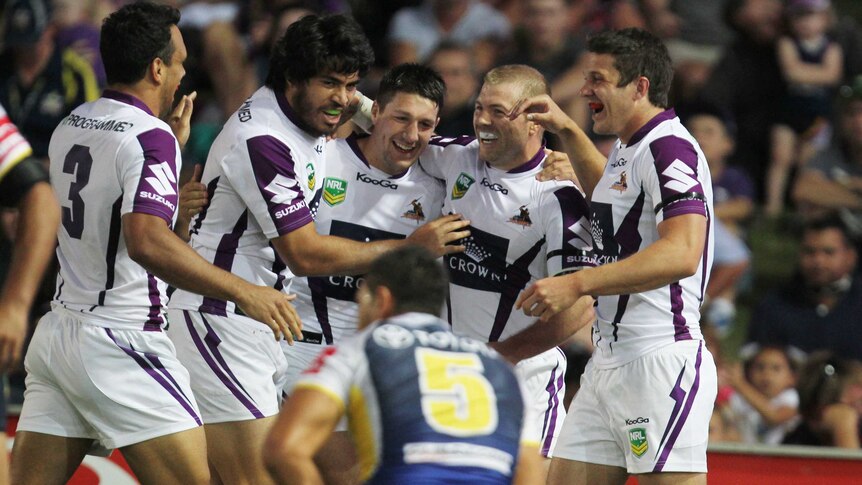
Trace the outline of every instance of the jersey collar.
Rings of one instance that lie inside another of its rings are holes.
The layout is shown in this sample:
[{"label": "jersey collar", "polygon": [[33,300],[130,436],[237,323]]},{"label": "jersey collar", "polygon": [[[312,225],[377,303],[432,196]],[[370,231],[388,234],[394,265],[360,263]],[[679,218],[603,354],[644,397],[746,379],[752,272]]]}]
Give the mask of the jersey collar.
[{"label": "jersey collar", "polygon": [[136,97],[130,94],[110,89],[104,89],[102,96],[103,98],[110,99],[124,103],[138,108],[144,111],[149,115],[154,116],[148,106],[142,101]]},{"label": "jersey collar", "polygon": [[[524,163],[510,170],[506,171],[507,174],[519,174],[528,172],[536,168],[541,164],[545,157],[544,151],[547,146],[543,140],[541,147],[534,156]],[[486,161],[486,166],[491,167],[487,162]]]},{"label": "jersey collar", "polygon": [[630,146],[635,144],[642,140],[652,129],[662,122],[675,118],[676,114],[674,109],[670,108],[656,115],[638,130],[635,133],[630,139],[626,146]]}]

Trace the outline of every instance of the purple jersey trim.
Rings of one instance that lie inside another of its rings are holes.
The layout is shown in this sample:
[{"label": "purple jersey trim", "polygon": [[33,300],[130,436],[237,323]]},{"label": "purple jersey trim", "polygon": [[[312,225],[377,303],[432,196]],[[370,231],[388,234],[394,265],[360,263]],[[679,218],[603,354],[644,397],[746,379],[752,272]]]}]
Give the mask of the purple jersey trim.
[{"label": "purple jersey trim", "polygon": [[631,146],[642,140],[645,136],[662,122],[674,119],[676,116],[675,110],[671,108],[661,112],[655,116],[639,129],[635,133],[626,144],[627,146]]},{"label": "purple jersey trim", "polygon": [[370,164],[364,154],[361,150],[358,144],[359,136],[355,134],[352,134],[346,138],[346,142],[351,150],[358,159],[364,163],[366,167],[371,167]]},{"label": "purple jersey trim", "polygon": [[[219,243],[213,262],[214,265],[230,273],[240,240],[248,225],[248,210],[245,210],[240,216],[234,226],[233,230],[229,233],[223,235]],[[204,296],[199,312],[222,316],[226,316],[226,309],[227,305],[226,301]]]},{"label": "purple jersey trim", "polygon": [[675,341],[687,340],[691,340],[692,337],[689,331],[685,317],[683,315],[684,306],[683,293],[683,288],[678,282],[669,284],[670,304],[674,328],[674,337]]},{"label": "purple jersey trim", "polygon": [[261,135],[247,140],[247,147],[253,172],[261,195],[267,203],[269,215],[279,235],[283,235],[313,222],[312,214],[308,206],[300,183],[297,179],[294,160],[289,147],[279,140],[269,135]]},{"label": "purple jersey trim", "polygon": [[158,286],[158,282],[155,276],[147,272],[148,286],[148,295],[150,303],[150,308],[148,318],[143,328],[144,331],[161,331],[162,325],[164,321],[162,317],[162,309],[160,292]]},{"label": "purple jersey trim", "polygon": [[[680,386],[685,370],[685,365],[679,375],[676,383],[669,396],[676,402],[662,437],[657,454],[658,458],[653,472],[661,472],[663,469],[672,450],[676,440],[685,424],[691,410],[699,388],[700,374],[700,368],[702,360],[702,353],[703,341],[700,341],[697,353],[695,365],[695,376],[691,388],[686,399],[686,393]],[[681,408],[682,410],[678,420],[676,418]]]},{"label": "purple jersey trim", "polygon": [[327,298],[325,293],[324,278],[307,277],[307,281],[311,294],[314,311],[326,344],[331,345],[334,340],[330,321],[328,313],[328,307]]},{"label": "purple jersey trim", "polygon": [[213,200],[220,178],[218,175],[207,184],[207,202],[195,220],[194,224],[190,227],[189,232],[191,234],[197,234],[199,231],[208,213],[208,210]]},{"label": "purple jersey trim", "polygon": [[640,249],[643,239],[639,231],[639,221],[644,209],[645,199],[645,193],[642,191],[639,195],[621,223],[614,237],[619,247],[619,255],[621,259],[636,253]]},{"label": "purple jersey trim", "polygon": [[173,135],[160,128],[155,128],[137,135],[144,158],[136,191],[133,197],[133,212],[150,214],[162,218],[170,226],[173,222],[173,218],[178,204],[177,165],[176,140]]},{"label": "purple jersey trim", "polygon": [[453,144],[462,146],[466,146],[476,140],[475,136],[469,135],[462,135],[455,137],[450,137],[436,136],[432,137],[429,141],[429,145],[445,147]]},{"label": "purple jersey trim", "polygon": [[702,302],[704,298],[706,285],[708,281],[707,275],[709,270],[707,256],[709,253],[709,235],[712,223],[712,217],[710,213],[707,218],[706,234],[702,256],[701,281],[701,286],[699,300]]},{"label": "purple jersey trim", "polygon": [[313,136],[305,131],[303,127],[307,126],[296,111],[291,107],[283,92],[274,92],[278,105],[281,110],[288,119],[295,125],[304,131],[308,135]]},{"label": "purple jersey trim", "polygon": [[552,369],[551,376],[545,389],[549,395],[546,412],[545,412],[543,428],[543,442],[541,452],[542,456],[548,457],[551,451],[551,446],[555,435],[558,411],[560,406],[559,397],[564,385],[565,370],[561,370],[557,375],[559,364]]},{"label": "purple jersey trim", "polygon": [[542,145],[534,156],[524,163],[506,172],[510,174],[515,174],[528,172],[539,166],[543,161],[545,157],[545,145],[543,141]]},{"label": "purple jersey trim", "polygon": [[98,305],[104,305],[107,292],[113,288],[115,277],[115,267],[116,259],[121,233],[121,218],[122,196],[119,196],[112,206],[107,248],[105,257],[106,269],[106,279],[105,288],[99,293],[98,300]]},{"label": "purple jersey trim", "polygon": [[704,190],[699,177],[703,174],[698,173],[698,155],[693,145],[687,140],[673,136],[666,136],[650,142],[650,148],[661,191],[661,205],[664,211],[664,219],[684,214],[694,213],[704,215],[706,211]]},{"label": "purple jersey trim", "polygon": [[[562,272],[597,266],[593,253],[593,245],[592,238],[588,236],[588,240],[570,229],[575,226],[583,218],[589,221],[590,213],[589,206],[580,192],[575,187],[567,186],[554,191],[554,195],[559,203],[562,220],[562,239],[559,246],[562,250],[549,252],[547,256],[548,260],[559,255],[561,259],[560,267]],[[570,241],[576,241],[576,244],[571,244]]]},{"label": "purple jersey trim", "polygon": [[156,355],[150,353],[137,351],[131,348],[126,347],[120,344],[109,328],[105,328],[106,333],[113,342],[130,357],[171,395],[189,414],[199,426],[203,424],[201,419],[194,408],[191,401],[185,394],[175,380],[164,366]]},{"label": "purple jersey trim", "polygon": [[221,341],[216,332],[201,313],[201,318],[207,332],[202,341],[187,311],[182,311],[190,334],[198,351],[210,368],[233,395],[257,420],[265,417],[257,407],[253,399],[244,388],[224,359],[218,349]]},{"label": "purple jersey trim", "polygon": [[145,103],[133,95],[110,89],[105,89],[102,94],[103,98],[115,100],[138,108],[144,111],[151,116],[155,116]]},{"label": "purple jersey trim", "polygon": [[532,277],[529,271],[529,266],[535,259],[546,242],[545,238],[542,238],[510,265],[506,265],[506,283],[500,293],[500,297],[491,332],[488,339],[489,343],[498,341],[508,322],[518,296],[530,281]]}]

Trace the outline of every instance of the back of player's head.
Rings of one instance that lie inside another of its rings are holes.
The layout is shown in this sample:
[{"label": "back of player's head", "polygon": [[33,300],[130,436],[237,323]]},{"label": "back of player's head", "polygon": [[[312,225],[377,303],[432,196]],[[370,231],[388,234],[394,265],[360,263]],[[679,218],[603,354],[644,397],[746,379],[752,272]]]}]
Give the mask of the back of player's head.
[{"label": "back of player's head", "polygon": [[388,71],[381,80],[376,99],[381,110],[399,93],[414,94],[427,99],[435,103],[438,109],[442,109],[446,89],[444,82],[439,74],[431,68],[417,64],[410,63],[397,66]]},{"label": "back of player's head", "polygon": [[550,87],[545,78],[539,71],[527,65],[515,64],[510,64],[497,67],[489,71],[484,77],[483,81],[484,85],[517,84],[521,89],[520,97],[531,97],[543,94],[550,95]]},{"label": "back of player's head", "polygon": [[284,92],[288,83],[303,83],[314,77],[327,73],[348,74],[358,72],[363,77],[374,61],[374,54],[369,42],[358,24],[350,17],[342,15],[323,16],[309,15],[290,25],[285,33],[275,44],[270,61],[270,66],[265,85],[277,92]]},{"label": "back of player's head", "polygon": [[607,54],[614,57],[614,66],[620,73],[619,87],[627,85],[641,76],[646,77],[650,81],[648,99],[655,107],[668,108],[668,94],[673,76],[673,66],[667,49],[663,42],[656,36],[644,30],[635,28],[628,28],[617,31],[606,31],[593,36],[588,40],[587,47],[588,51],[597,54]]},{"label": "back of player's head", "polygon": [[154,59],[159,58],[170,66],[175,47],[171,41],[171,27],[180,21],[180,12],[173,7],[146,2],[140,2],[124,6],[106,18],[101,28],[100,49],[108,84],[132,84],[144,78],[148,67]]},{"label": "back of player's head", "polygon": [[416,246],[407,246],[382,255],[374,261],[364,280],[368,290],[373,293],[377,287],[384,286],[391,292],[394,300],[396,314],[411,312],[419,312],[438,315],[444,303],[448,287],[448,278],[443,268],[427,250]]}]

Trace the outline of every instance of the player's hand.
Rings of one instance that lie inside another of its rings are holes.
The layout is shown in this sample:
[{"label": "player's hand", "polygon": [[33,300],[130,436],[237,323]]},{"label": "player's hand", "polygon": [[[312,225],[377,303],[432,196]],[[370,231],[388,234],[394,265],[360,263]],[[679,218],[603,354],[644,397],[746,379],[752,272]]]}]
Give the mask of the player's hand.
[{"label": "player's hand", "polygon": [[469,236],[470,232],[464,228],[469,227],[470,221],[462,218],[460,214],[450,214],[431,221],[421,226],[409,236],[407,238],[407,242],[423,247],[437,257],[456,252],[463,252],[466,248],[462,245],[451,245],[449,244]]},{"label": "player's hand", "polygon": [[558,133],[566,128],[570,128],[572,125],[577,126],[574,122],[556,103],[549,95],[539,95],[533,97],[522,99],[515,105],[510,113],[509,119],[513,120],[525,113],[528,121],[532,121],[538,124],[551,133]]},{"label": "player's hand", "polygon": [[567,153],[545,149],[546,158],[543,164],[543,170],[535,177],[540,181],[558,181],[569,180],[580,186],[573,167]]},{"label": "player's hand", "polygon": [[573,305],[581,297],[570,282],[578,273],[561,276],[544,278],[538,281],[520,294],[514,308],[522,310],[528,316],[538,317],[542,322],[547,322],[550,318]]},{"label": "player's hand", "polygon": [[272,329],[276,340],[286,339],[289,345],[293,345],[294,339],[302,340],[302,326],[300,318],[291,302],[297,295],[287,295],[270,287],[249,285],[250,289],[242,292],[242,298],[235,302],[247,316],[263,323]]},{"label": "player's hand", "polygon": [[16,365],[19,361],[21,357],[22,349],[27,330],[29,315],[28,309],[25,306],[0,302],[0,373],[5,373]]},{"label": "player's hand", "polygon": [[188,222],[196,215],[200,213],[206,205],[208,201],[207,186],[201,182],[203,167],[201,164],[196,164],[194,168],[194,172],[190,180],[181,188],[179,196],[178,213],[178,218]]},{"label": "player's hand", "polygon": [[186,142],[188,141],[190,130],[190,121],[193,111],[193,104],[197,95],[196,91],[188,95],[183,95],[181,99],[169,116],[168,123],[172,130],[175,137],[176,137],[181,149],[185,147]]}]

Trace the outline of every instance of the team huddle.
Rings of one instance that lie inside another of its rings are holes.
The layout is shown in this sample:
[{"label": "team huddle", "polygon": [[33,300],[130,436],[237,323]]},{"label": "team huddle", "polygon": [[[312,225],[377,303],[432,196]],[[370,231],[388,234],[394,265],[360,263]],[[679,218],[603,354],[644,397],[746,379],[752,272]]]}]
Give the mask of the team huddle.
[{"label": "team huddle", "polygon": [[[591,37],[583,96],[589,100],[595,131],[620,138],[608,158],[600,155],[584,132],[555,105],[543,75],[523,64],[497,67],[486,75],[475,104],[472,133],[450,139],[433,136],[447,88],[435,70],[415,64],[398,65],[383,76],[370,109],[355,113],[356,86],[374,62],[372,49],[358,25],[347,16],[307,16],[291,25],[274,50],[266,81],[223,126],[202,169],[182,188],[178,183],[195,94],[174,103],[186,55],[175,8],[135,2],[110,15],[102,26],[101,47],[109,88],[94,102],[82,104],[57,127],[50,142],[50,180],[63,211],[57,250],[59,274],[51,311],[40,320],[26,357],[27,387],[13,452],[13,483],[65,483],[86,455],[120,449],[141,483],[520,483],[622,483],[633,473],[644,483],[705,483],[707,431],[716,391],[716,370],[699,328],[699,311],[712,260],[712,188],[704,155],[666,103],[672,67],[661,41],[635,28]],[[566,360],[558,346],[590,324],[596,349],[568,413],[563,403]],[[350,117],[370,117],[370,130],[334,138]],[[560,137],[560,153],[545,148],[546,131]]]}]

